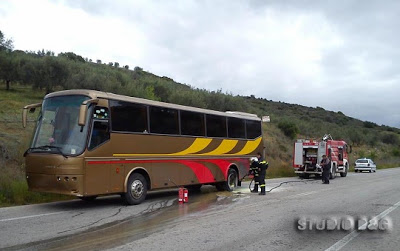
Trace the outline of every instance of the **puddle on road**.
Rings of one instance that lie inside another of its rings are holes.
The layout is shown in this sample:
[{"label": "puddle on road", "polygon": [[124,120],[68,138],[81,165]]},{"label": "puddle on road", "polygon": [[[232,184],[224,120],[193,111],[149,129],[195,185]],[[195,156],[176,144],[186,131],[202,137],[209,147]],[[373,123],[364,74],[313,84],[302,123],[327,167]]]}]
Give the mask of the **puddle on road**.
[{"label": "puddle on road", "polygon": [[215,190],[205,187],[200,194],[191,194],[189,198],[189,203],[182,204],[178,204],[176,199],[150,203],[147,209],[143,211],[141,215],[137,215],[129,218],[90,229],[87,231],[64,237],[59,237],[34,244],[30,243],[23,246],[19,246],[18,249],[41,250],[74,250],[78,249],[93,250],[103,250],[119,246],[145,237],[168,228],[175,223],[179,224],[179,220],[183,220],[185,216],[199,215],[222,207],[233,206],[237,203],[241,203],[246,199],[250,197],[249,193],[240,190],[232,193],[228,192],[215,192]]}]

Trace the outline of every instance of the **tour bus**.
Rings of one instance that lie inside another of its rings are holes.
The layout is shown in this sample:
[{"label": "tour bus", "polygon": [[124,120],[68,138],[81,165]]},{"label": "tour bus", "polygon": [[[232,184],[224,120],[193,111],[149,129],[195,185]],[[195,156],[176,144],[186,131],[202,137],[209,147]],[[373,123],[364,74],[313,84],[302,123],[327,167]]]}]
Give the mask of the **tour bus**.
[{"label": "tour bus", "polygon": [[257,152],[263,152],[263,145],[261,119],[253,114],[238,112],[222,112],[161,102],[91,90],[67,90],[46,94],[42,103],[28,105],[23,108],[23,126],[26,127],[28,111],[33,112],[41,106],[30,148],[24,154],[26,166],[26,178],[30,190],[34,191],[73,195],[85,200],[93,200],[99,195],[120,194],[127,204],[139,204],[145,199],[147,191],[177,187],[186,187],[198,190],[203,184],[213,184],[219,189],[231,191],[240,184],[240,179],[247,174],[249,166],[249,158],[255,156]]}]

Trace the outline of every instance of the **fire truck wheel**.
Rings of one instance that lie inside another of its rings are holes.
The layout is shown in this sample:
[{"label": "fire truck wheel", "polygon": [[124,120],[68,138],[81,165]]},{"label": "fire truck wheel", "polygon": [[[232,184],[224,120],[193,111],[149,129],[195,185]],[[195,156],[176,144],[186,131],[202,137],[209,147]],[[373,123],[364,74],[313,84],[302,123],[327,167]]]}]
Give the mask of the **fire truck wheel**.
[{"label": "fire truck wheel", "polygon": [[228,172],[227,179],[225,182],[217,183],[216,186],[217,190],[222,191],[233,191],[238,185],[238,177],[237,173],[234,169],[230,168]]},{"label": "fire truck wheel", "polygon": [[341,173],[340,174],[341,177],[346,177],[347,175],[348,170],[348,166],[346,163],[345,170],[345,171]]},{"label": "fire truck wheel", "polygon": [[127,185],[127,191],[124,195],[125,202],[129,205],[135,205],[139,204],[144,201],[147,194],[147,182],[143,175],[139,173],[134,173],[129,177]]},{"label": "fire truck wheel", "polygon": [[336,177],[336,166],[334,166],[333,165],[332,170],[330,174],[330,179],[335,179]]}]

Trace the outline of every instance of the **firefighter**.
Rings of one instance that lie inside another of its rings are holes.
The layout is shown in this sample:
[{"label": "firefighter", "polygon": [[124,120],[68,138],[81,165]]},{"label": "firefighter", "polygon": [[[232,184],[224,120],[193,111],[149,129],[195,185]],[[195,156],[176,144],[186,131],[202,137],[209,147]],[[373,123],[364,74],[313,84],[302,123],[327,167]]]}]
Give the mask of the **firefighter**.
[{"label": "firefighter", "polygon": [[331,165],[330,159],[325,155],[322,156],[321,164],[323,172],[322,173],[322,183],[325,184],[329,184],[329,177]]},{"label": "firefighter", "polygon": [[268,167],[268,162],[265,161],[262,157],[261,152],[257,153],[258,162],[259,172],[259,182],[261,190],[262,191],[258,194],[260,195],[264,195],[266,194],[265,189],[265,179],[266,171]]},{"label": "firefighter", "polygon": [[256,158],[251,158],[251,162],[250,166],[249,175],[253,175],[254,176],[254,180],[255,184],[253,190],[250,191],[253,193],[258,193],[259,179],[259,166],[258,159]]}]

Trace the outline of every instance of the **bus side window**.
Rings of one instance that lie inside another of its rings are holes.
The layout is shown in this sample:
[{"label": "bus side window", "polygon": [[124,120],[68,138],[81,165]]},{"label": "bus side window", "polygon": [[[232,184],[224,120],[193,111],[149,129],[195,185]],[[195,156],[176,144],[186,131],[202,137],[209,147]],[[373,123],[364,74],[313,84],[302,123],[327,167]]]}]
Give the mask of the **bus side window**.
[{"label": "bus side window", "polygon": [[102,121],[94,120],[92,129],[92,133],[89,146],[88,149],[91,150],[109,140],[110,138],[109,128],[108,121]]},{"label": "bus side window", "polygon": [[259,121],[246,120],[246,131],[247,139],[254,139],[262,135],[261,122]]}]

